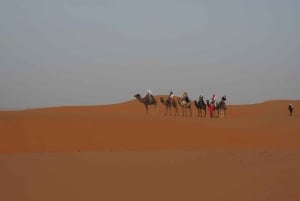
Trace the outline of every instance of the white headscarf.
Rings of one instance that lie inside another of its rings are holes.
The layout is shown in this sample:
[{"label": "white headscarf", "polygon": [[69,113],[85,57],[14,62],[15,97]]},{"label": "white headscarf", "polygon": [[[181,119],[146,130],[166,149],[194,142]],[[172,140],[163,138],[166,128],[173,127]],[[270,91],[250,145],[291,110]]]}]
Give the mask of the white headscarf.
[{"label": "white headscarf", "polygon": [[153,95],[151,91],[152,90],[147,89],[147,92],[152,95]]}]

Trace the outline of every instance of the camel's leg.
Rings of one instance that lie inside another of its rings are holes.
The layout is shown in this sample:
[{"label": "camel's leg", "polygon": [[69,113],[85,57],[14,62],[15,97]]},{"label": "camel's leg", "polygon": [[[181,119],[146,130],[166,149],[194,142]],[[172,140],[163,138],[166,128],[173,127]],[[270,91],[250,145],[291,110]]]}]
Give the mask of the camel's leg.
[{"label": "camel's leg", "polygon": [[223,110],[220,110],[220,113],[219,118],[222,119],[223,117]]},{"label": "camel's leg", "polygon": [[215,108],[212,113],[212,117],[215,117],[215,111],[216,113]]},{"label": "camel's leg", "polygon": [[171,107],[167,107],[170,109],[168,109],[169,111],[169,115],[172,116],[172,108]]},{"label": "camel's leg", "polygon": [[174,107],[174,116],[178,116],[178,112],[177,107]]},{"label": "camel's leg", "polygon": [[215,118],[219,118],[219,114],[220,110],[218,109],[214,111],[214,116]]},{"label": "camel's leg", "polygon": [[147,104],[143,104],[145,105],[146,112],[148,115],[148,105]]}]

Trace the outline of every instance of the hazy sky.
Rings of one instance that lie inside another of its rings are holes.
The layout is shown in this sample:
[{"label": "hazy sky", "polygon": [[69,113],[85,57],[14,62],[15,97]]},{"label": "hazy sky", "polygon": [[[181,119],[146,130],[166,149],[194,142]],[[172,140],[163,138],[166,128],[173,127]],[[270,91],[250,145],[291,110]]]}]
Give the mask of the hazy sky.
[{"label": "hazy sky", "polygon": [[116,103],[132,99],[135,93],[145,94],[148,87],[156,94],[168,94],[171,89],[177,95],[181,95],[183,90],[187,90],[191,98],[196,99],[202,92],[207,100],[215,92],[219,98],[223,93],[227,95],[229,103],[234,104],[254,103],[270,99],[300,99],[300,91],[300,6],[300,0],[158,0],[7,0],[0,0],[0,108],[26,108],[65,105],[83,105]]}]

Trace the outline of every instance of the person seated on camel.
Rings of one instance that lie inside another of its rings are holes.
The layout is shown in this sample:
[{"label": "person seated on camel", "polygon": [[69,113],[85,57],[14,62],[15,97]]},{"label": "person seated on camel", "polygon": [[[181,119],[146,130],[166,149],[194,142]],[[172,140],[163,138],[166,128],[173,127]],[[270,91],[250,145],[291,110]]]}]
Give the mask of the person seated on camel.
[{"label": "person seated on camel", "polygon": [[225,94],[222,98],[222,101],[226,101],[226,95]]},{"label": "person seated on camel", "polygon": [[147,89],[147,95],[146,95],[148,98],[150,103],[151,102],[154,100],[154,96],[151,90]]},{"label": "person seated on camel", "polygon": [[226,110],[227,109],[225,101],[226,101],[226,96],[224,96],[226,95],[222,96],[221,101],[219,103],[219,107],[222,109]]},{"label": "person seated on camel", "polygon": [[200,103],[204,103],[205,105],[204,101],[204,97],[203,94],[200,94],[198,102]]},{"label": "person seated on camel", "polygon": [[173,103],[174,97],[173,91],[170,91],[170,93],[167,100],[168,103],[171,104]]},{"label": "person seated on camel", "polygon": [[213,93],[212,100],[213,104],[215,104],[217,99],[216,95],[214,94]]},{"label": "person seated on camel", "polygon": [[182,103],[185,104],[191,103],[190,102],[190,100],[186,91],[185,91],[182,96]]}]

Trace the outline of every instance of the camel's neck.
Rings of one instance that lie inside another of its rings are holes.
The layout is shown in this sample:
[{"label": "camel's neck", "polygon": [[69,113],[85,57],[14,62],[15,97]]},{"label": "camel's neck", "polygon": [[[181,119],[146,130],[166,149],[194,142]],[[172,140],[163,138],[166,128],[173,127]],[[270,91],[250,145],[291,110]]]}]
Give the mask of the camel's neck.
[{"label": "camel's neck", "polygon": [[138,101],[141,101],[139,102],[144,103],[144,99],[143,99],[140,97],[136,97]]}]

